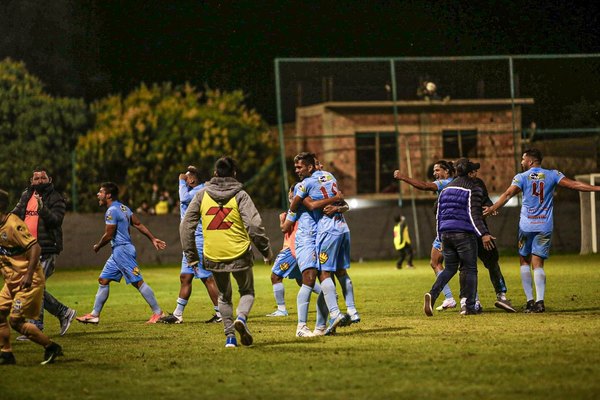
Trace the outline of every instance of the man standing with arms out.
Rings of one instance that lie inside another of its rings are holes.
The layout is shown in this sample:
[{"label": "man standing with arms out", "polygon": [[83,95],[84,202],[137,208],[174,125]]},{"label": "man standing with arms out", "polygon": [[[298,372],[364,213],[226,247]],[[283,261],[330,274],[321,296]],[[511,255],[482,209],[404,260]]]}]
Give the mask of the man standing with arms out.
[{"label": "man standing with arms out", "polygon": [[413,263],[413,254],[412,249],[411,242],[405,217],[399,215],[395,217],[394,236],[394,245],[397,252],[399,253],[400,257],[397,262],[396,267],[401,270],[405,258],[408,256],[407,263],[408,268],[414,268]]},{"label": "man standing with arms out", "polygon": [[[63,248],[62,225],[66,207],[65,201],[61,194],[55,190],[51,178],[44,167],[35,167],[30,185],[23,193],[18,203],[11,212],[24,221],[32,235],[36,238],[41,249],[41,255],[40,259],[46,280],[54,273],[56,258]],[[42,332],[44,328],[44,309],[59,319],[60,323],[60,336],[65,335],[76,315],[76,311],[63,304],[44,289],[43,306],[37,320],[31,320]],[[27,340],[27,336],[19,336],[16,340]]]},{"label": "man standing with arms out", "polygon": [[[215,314],[208,320],[204,323],[221,322],[221,316],[218,309],[218,290],[212,273],[203,269],[203,243],[202,224],[199,222],[195,235],[196,241],[196,245],[199,255],[199,262],[193,269],[188,265],[184,254],[181,265],[180,282],[180,290],[176,308],[172,314],[160,319],[160,322],[171,324],[178,324],[183,322],[183,313],[191,295],[192,289],[192,284],[194,277],[201,280],[204,284],[214,307]],[[197,168],[193,166],[188,166],[186,173],[179,174],[179,185],[180,215],[182,221],[191,201],[198,191],[204,187],[204,183],[200,183],[199,174]]]},{"label": "man standing with arms out", "polygon": [[466,159],[462,159],[457,162],[456,167],[458,176],[439,194],[437,210],[437,227],[438,237],[442,240],[443,255],[446,265],[429,292],[425,294],[424,303],[424,311],[427,316],[433,316],[433,306],[442,289],[460,268],[460,297],[466,299],[464,308],[461,307],[461,314],[466,315],[479,313],[475,306],[477,287],[477,238],[481,237],[484,248],[489,250],[494,246],[492,237],[483,221],[482,211],[483,192],[481,188],[474,180],[475,173],[480,167],[480,163],[473,163]]},{"label": "man standing with arms out", "polygon": [[[523,193],[523,201],[520,214],[518,243],[520,260],[521,265],[520,270],[522,283],[526,298],[525,312],[541,313],[546,311],[544,302],[546,279],[544,268],[544,260],[549,257],[553,226],[553,195],[557,186],[583,192],[600,191],[600,186],[594,186],[566,178],[561,172],[542,168],[542,153],[537,149],[528,149],[523,153],[521,164],[523,172],[514,177],[511,185],[492,206],[485,210],[485,215],[491,214],[506,204],[510,198],[521,192]],[[536,294],[536,300],[534,303],[533,290],[533,282],[535,282]],[[533,281],[532,278],[531,267],[533,267]]]},{"label": "man standing with arms out", "polygon": [[111,182],[101,183],[100,189],[97,195],[100,205],[108,208],[105,214],[105,231],[98,243],[94,244],[93,249],[96,253],[106,244],[111,243],[112,253],[105,265],[98,279],[99,285],[92,312],[81,317],[77,317],[78,321],[85,324],[98,324],[100,314],[109,296],[110,282],[114,281],[119,282],[123,276],[127,284],[131,284],[137,288],[154,313],[146,323],[154,325],[164,314],[158,304],[153,291],[149,285],[144,282],[136,260],[136,251],[130,237],[130,226],[134,227],[151,241],[157,250],[166,249],[166,243],[153,235],[130,209],[119,201],[118,196],[119,191],[117,185]]},{"label": "man standing with arms out", "polygon": [[44,275],[40,262],[41,249],[36,239],[28,230],[26,224],[14,214],[6,213],[8,202],[8,193],[0,189],[0,267],[4,280],[4,285],[0,293],[0,365],[16,364],[16,360],[12,352],[9,324],[14,329],[29,339],[45,348],[44,359],[41,364],[52,363],[59,356],[63,355],[61,346],[51,340],[33,323],[27,322],[26,318],[34,318],[38,316],[42,307],[43,295],[45,282]]},{"label": "man standing with arms out", "polygon": [[[260,216],[251,198],[242,188],[242,184],[236,180],[237,164],[231,157],[222,157],[216,161],[213,178],[199,191],[191,202],[180,226],[180,234],[183,250],[189,266],[193,267],[199,264],[199,255],[196,248],[195,233],[198,225],[201,220],[204,237],[204,249],[203,253],[205,269],[213,273],[219,292],[218,306],[222,316],[226,341],[225,347],[230,348],[237,347],[235,329],[240,333],[242,345],[248,346],[252,344],[253,338],[247,326],[248,317],[254,301],[253,253],[251,243],[255,245],[268,265],[274,260],[269,240],[265,233]],[[237,318],[233,321],[232,288],[230,278],[230,272],[238,284],[240,299],[236,312]]]}]

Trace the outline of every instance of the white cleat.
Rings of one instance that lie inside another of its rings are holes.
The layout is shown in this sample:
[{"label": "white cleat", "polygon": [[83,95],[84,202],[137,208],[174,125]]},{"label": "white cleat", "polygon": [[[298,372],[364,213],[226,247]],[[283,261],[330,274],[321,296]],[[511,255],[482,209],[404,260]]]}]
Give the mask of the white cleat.
[{"label": "white cleat", "polygon": [[305,325],[301,325],[303,326],[298,327],[296,332],[296,336],[299,337],[313,337],[315,336],[311,330]]},{"label": "white cleat", "polygon": [[315,327],[314,331],[312,332],[313,336],[324,336],[326,332],[326,326],[322,326],[324,327]]},{"label": "white cleat", "polygon": [[437,311],[442,311],[451,308],[455,308],[457,305],[456,300],[455,302],[454,298],[450,298],[444,300],[441,305],[436,308]]},{"label": "white cleat", "polygon": [[268,317],[286,317],[288,316],[288,312],[283,310],[279,310],[279,309],[271,313],[266,315]]}]

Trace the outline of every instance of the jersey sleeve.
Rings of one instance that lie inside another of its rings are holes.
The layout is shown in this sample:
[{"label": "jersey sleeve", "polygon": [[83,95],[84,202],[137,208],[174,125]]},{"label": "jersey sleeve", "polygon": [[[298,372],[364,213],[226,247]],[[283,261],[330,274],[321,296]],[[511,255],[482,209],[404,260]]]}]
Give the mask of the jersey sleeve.
[{"label": "jersey sleeve", "polygon": [[111,207],[106,211],[105,216],[105,224],[110,225],[115,225],[117,224],[117,220],[119,216],[116,209],[112,207]]}]

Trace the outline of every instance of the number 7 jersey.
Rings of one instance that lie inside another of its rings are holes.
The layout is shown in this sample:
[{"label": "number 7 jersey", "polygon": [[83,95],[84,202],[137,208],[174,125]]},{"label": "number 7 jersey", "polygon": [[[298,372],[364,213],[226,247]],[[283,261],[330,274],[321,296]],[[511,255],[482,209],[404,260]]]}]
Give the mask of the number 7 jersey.
[{"label": "number 7 jersey", "polygon": [[512,185],[519,187],[523,194],[523,201],[520,214],[520,219],[519,228],[525,232],[549,232],[553,230],[553,196],[555,188],[564,176],[562,173],[556,170],[549,170],[538,167],[534,167],[522,173],[518,174],[513,178]]}]

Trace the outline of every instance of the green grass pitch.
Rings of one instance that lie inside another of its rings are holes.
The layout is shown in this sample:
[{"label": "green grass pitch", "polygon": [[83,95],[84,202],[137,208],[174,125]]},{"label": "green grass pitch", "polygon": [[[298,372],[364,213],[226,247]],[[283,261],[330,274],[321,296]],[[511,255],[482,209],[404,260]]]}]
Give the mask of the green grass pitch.
[{"label": "green grass pitch", "polygon": [[[484,309],[483,315],[462,317],[455,310],[438,313],[429,319],[422,312],[423,294],[431,287],[434,277],[427,260],[417,260],[415,270],[396,270],[394,261],[355,263],[350,270],[362,323],[339,329],[335,337],[295,338],[297,284],[286,279],[286,299],[290,315],[286,318],[269,318],[264,315],[275,309],[267,266],[255,266],[256,299],[249,323],[256,344],[248,348],[225,349],[222,324],[203,324],[211,315],[212,308],[203,285],[197,280],[181,325],[144,325],[152,313],[136,290],[124,284],[111,284],[111,292],[98,326],[83,325],[75,322],[64,337],[58,337],[58,320],[46,314],[46,332],[63,346],[65,354],[54,365],[40,366],[43,350],[32,343],[14,342],[15,332],[11,332],[17,365],[3,367],[0,372],[0,399],[211,399],[415,399],[432,398],[455,399],[596,399],[600,394],[600,293],[600,256],[553,255],[547,263],[546,314],[508,314],[493,307],[494,294],[486,270],[479,265],[479,291]],[[91,310],[97,286],[98,269],[60,270],[47,282],[50,292],[83,315]],[[167,311],[173,311],[179,288],[179,266],[157,267],[142,266],[143,277],[153,288],[162,307]],[[518,260],[514,257],[503,257],[501,263],[513,304],[521,307],[525,301],[520,282]],[[315,316],[313,296],[309,326],[313,328]],[[458,281],[456,277],[450,284],[454,292],[458,293]]]}]

